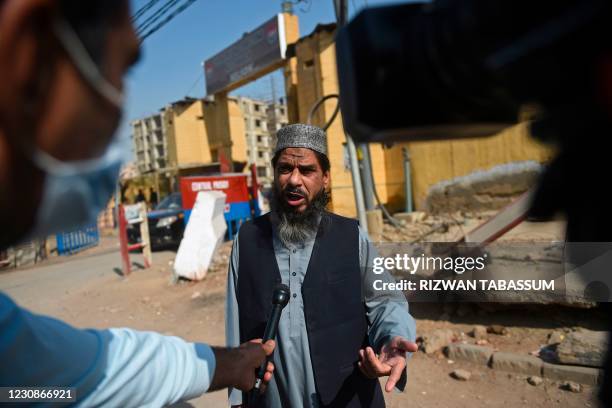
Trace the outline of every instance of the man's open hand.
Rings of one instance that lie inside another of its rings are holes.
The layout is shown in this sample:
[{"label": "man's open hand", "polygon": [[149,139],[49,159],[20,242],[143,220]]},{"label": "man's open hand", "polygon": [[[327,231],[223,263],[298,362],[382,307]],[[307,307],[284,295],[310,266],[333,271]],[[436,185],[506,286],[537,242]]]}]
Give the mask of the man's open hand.
[{"label": "man's open hand", "polygon": [[[261,339],[256,339],[242,344],[236,348],[213,348],[216,360],[216,367],[214,376],[209,391],[212,391],[223,388],[232,387],[245,391],[249,391],[254,387],[255,381],[256,371],[265,360],[267,356],[271,355],[275,347],[275,343],[272,339],[263,344]],[[274,368],[273,364],[269,361],[263,380],[261,391],[265,390],[265,386],[271,379]]]},{"label": "man's open hand", "polygon": [[419,349],[416,344],[398,336],[396,336],[383,346],[378,357],[370,346],[359,351],[360,359],[358,365],[362,373],[369,378],[376,378],[384,376],[389,376],[385,388],[386,392],[391,392],[400,378],[406,366],[406,352],[415,352]]}]

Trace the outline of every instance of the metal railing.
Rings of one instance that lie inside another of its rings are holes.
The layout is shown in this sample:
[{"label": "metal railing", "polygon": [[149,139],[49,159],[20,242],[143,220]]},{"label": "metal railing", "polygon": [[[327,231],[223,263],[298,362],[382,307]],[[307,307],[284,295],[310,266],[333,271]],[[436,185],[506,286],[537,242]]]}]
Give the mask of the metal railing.
[{"label": "metal railing", "polygon": [[70,255],[99,244],[99,233],[97,225],[95,223],[79,229],[72,231],[60,233],[56,235],[58,255]]}]

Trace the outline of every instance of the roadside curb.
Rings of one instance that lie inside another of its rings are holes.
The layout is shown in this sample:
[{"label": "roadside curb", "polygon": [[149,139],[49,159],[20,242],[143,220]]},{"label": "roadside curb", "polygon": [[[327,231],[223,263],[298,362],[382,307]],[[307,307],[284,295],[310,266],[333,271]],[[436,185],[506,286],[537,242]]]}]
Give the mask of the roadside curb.
[{"label": "roadside curb", "polygon": [[555,364],[547,363],[534,356],[524,355],[515,353],[496,351],[489,347],[467,344],[450,344],[445,349],[446,356],[450,359],[460,361],[465,361],[481,365],[485,365],[490,368],[501,371],[527,375],[529,376],[534,375],[554,381],[572,381],[587,385],[599,385],[603,377],[603,370],[597,368],[580,366]]}]

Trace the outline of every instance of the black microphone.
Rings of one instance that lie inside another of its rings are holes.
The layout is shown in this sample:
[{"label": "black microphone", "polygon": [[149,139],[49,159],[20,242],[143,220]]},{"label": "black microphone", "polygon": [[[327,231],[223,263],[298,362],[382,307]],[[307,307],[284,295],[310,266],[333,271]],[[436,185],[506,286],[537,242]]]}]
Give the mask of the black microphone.
[{"label": "black microphone", "polygon": [[[284,284],[278,284],[273,291],[272,302],[272,312],[266,326],[262,340],[263,343],[276,337],[279,322],[283,309],[288,303],[290,295],[290,291],[288,286]],[[266,370],[268,363],[271,359],[270,355],[260,367],[257,373],[256,381],[254,387],[251,391],[251,399],[257,399]]]}]

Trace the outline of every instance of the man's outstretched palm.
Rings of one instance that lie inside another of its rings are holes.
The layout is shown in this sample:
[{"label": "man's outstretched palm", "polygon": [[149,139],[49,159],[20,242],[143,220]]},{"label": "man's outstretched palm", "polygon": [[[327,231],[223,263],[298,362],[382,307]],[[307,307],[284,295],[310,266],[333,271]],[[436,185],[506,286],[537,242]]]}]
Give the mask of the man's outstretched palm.
[{"label": "man's outstretched palm", "polygon": [[396,336],[383,346],[379,355],[377,356],[372,348],[368,347],[359,351],[360,359],[358,365],[363,374],[369,378],[376,378],[384,376],[389,376],[384,389],[388,392],[393,390],[406,366],[406,352],[415,352],[419,349],[416,344],[398,336]]}]

